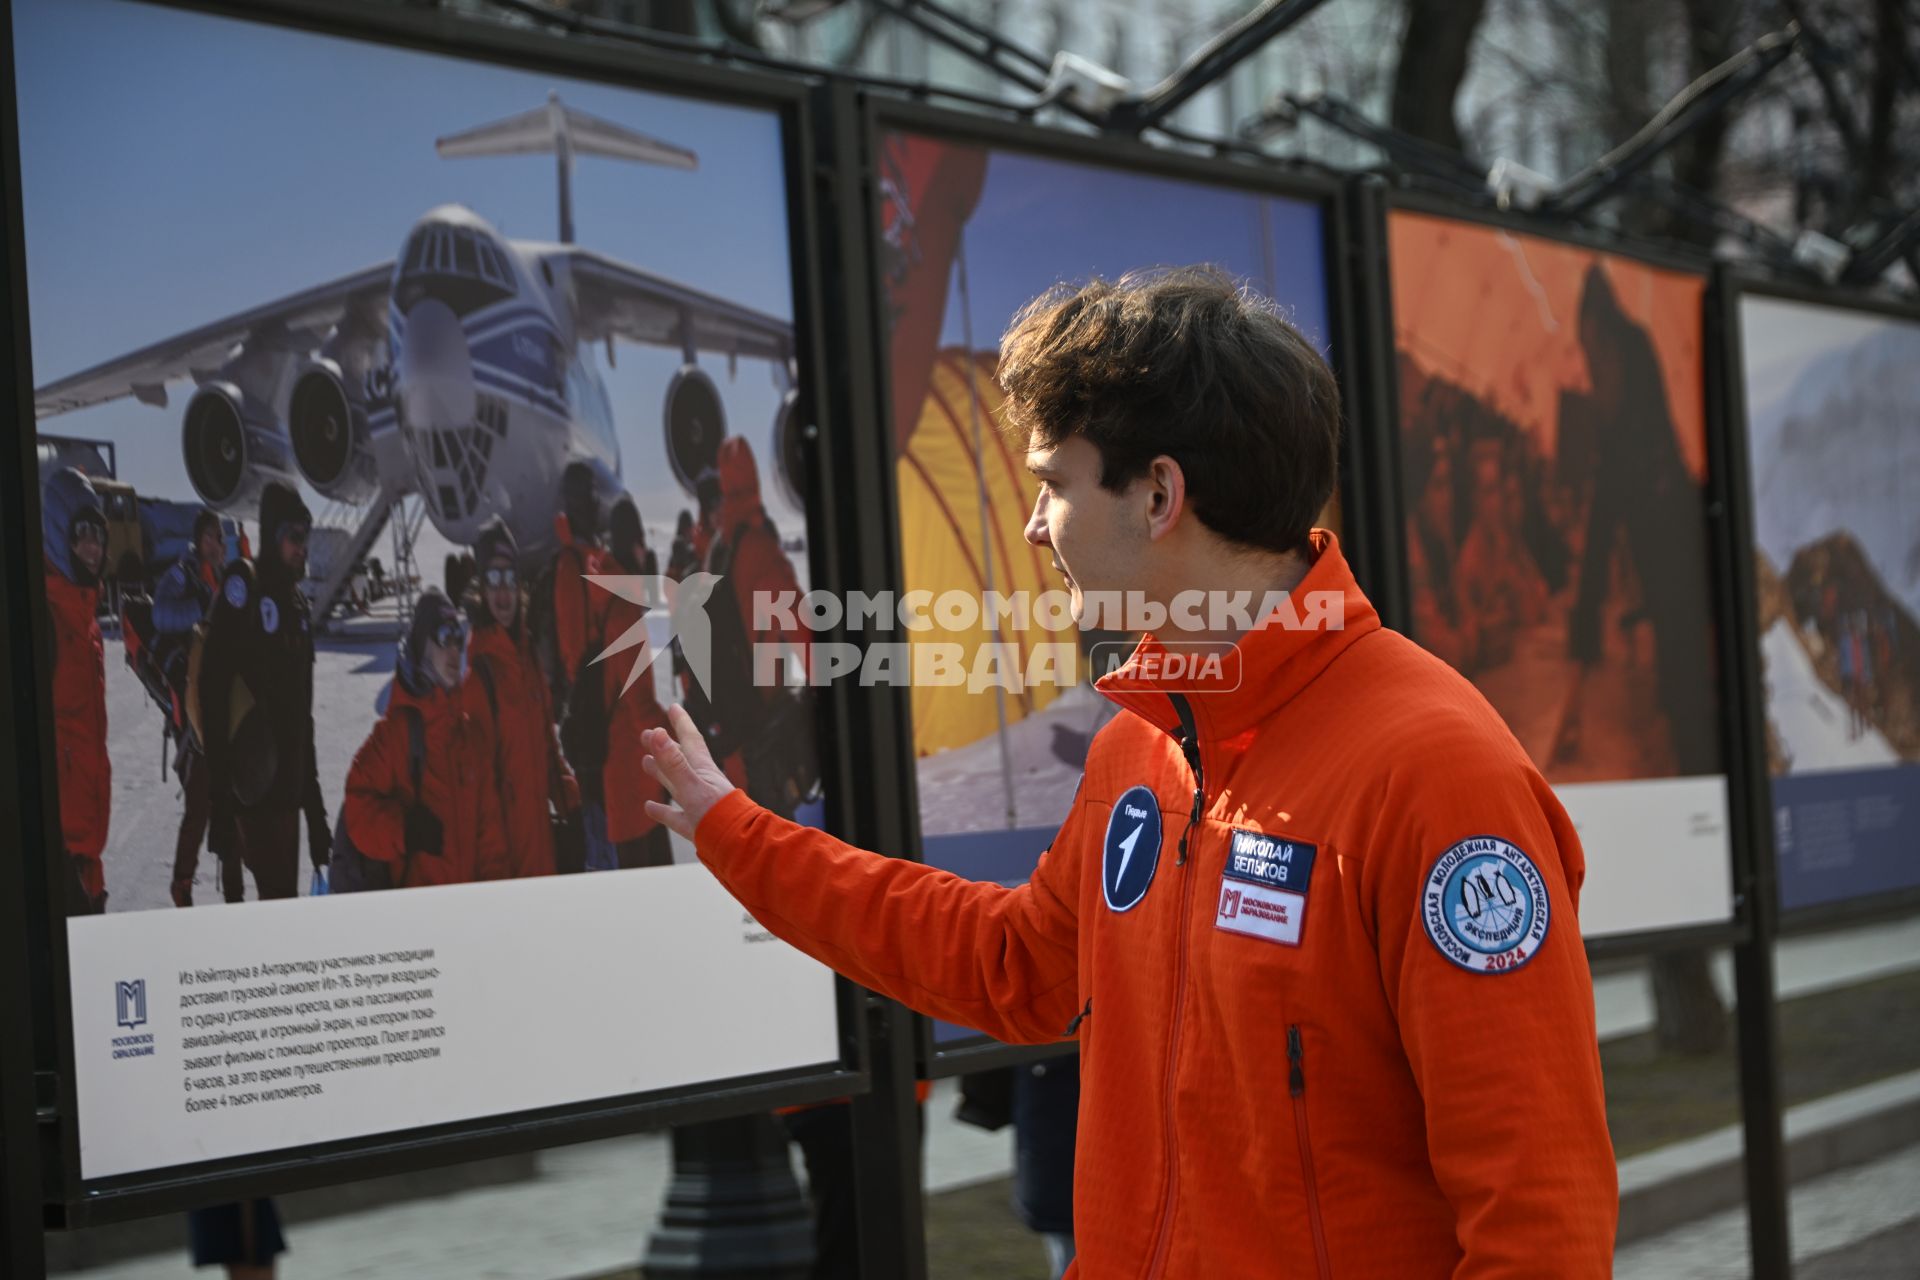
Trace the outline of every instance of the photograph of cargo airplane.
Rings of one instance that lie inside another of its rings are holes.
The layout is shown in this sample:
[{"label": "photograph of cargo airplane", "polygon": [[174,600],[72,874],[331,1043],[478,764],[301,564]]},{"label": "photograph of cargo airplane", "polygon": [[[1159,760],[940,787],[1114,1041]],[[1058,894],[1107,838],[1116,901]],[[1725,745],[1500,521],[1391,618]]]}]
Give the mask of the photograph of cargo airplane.
[{"label": "photograph of cargo airplane", "polygon": [[699,165],[694,152],[571,108],[552,92],[542,107],[435,141],[441,158],[554,154],[558,165],[558,243],[508,240],[471,209],[453,203],[430,210],[412,226],[397,257],[160,341],[35,389],[37,420],[127,398],[165,410],[171,382],[192,380],[181,421],[186,475],[201,500],[224,514],[249,519],[267,482],[299,480],[349,514],[343,545],[316,563],[310,590],[317,619],[325,619],[381,533],[392,525],[396,559],[407,563],[422,515],[452,544],[465,546],[494,515],[506,519],[527,559],[543,557],[554,545],[561,472],[572,461],[590,464],[609,503],[623,491],[621,455],[608,391],[588,355],[601,344],[611,366],[617,340],[678,350],[682,361],[662,405],[667,459],[681,488],[690,494],[726,431],[721,393],[696,360],[702,354],[770,361],[779,399],[771,444],[782,482],[794,486],[793,337],[789,323],[574,244],[571,187],[575,158],[591,155],[691,171]]}]

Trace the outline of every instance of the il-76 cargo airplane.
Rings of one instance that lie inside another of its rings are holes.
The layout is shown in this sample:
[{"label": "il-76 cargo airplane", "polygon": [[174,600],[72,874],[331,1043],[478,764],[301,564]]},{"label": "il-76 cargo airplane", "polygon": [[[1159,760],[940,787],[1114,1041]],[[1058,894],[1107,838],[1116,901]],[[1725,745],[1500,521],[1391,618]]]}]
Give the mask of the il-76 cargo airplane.
[{"label": "il-76 cargo airplane", "polygon": [[[559,167],[560,243],[508,241],[472,210],[453,204],[431,210],[412,227],[397,258],[173,337],[36,389],[37,419],[127,397],[164,409],[168,382],[192,378],[181,434],[188,476],[201,499],[224,513],[250,517],[266,482],[300,478],[325,497],[366,510],[339,575],[372,545],[396,500],[415,493],[445,538],[464,546],[493,515],[503,516],[529,559],[552,547],[562,469],[575,460],[590,464],[608,501],[622,489],[620,452],[605,384],[583,356],[594,344],[619,340],[680,349],[684,361],[665,398],[668,453],[680,482],[690,490],[700,458],[712,459],[725,427],[718,389],[696,363],[697,352],[768,360],[783,398],[775,432],[784,445],[792,424],[793,338],[789,323],[574,245],[569,177],[575,155],[594,155],[692,170],[695,153],[567,107],[553,94],[541,108],[436,141],[442,157],[554,153]],[[334,588],[329,583],[315,602],[324,615]]]}]

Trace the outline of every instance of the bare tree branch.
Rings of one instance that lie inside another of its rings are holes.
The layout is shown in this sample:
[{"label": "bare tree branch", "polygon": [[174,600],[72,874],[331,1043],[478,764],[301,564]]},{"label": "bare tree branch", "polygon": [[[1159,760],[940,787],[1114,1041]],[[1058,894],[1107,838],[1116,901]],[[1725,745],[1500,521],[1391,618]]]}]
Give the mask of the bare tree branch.
[{"label": "bare tree branch", "polygon": [[1486,6],[1486,0],[1409,0],[1409,16],[1394,81],[1390,117],[1391,125],[1403,132],[1455,150],[1465,150],[1454,112],[1455,99],[1466,72],[1470,50]]},{"label": "bare tree branch", "polygon": [[[1863,148],[1861,132],[1831,67],[1817,53],[1806,58],[1825,100],[1828,112],[1839,131],[1849,152],[1858,156]],[[1801,25],[1803,30],[1821,39],[1819,25],[1810,19],[1802,0],[1784,0],[1785,7]]]}]

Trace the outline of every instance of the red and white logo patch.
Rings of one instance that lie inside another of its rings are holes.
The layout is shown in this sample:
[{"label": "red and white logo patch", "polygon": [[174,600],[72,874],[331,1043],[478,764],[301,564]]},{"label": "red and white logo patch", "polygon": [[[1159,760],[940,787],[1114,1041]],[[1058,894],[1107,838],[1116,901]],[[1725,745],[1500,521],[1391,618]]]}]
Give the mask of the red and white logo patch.
[{"label": "red and white logo patch", "polygon": [[1216,928],[1293,946],[1300,945],[1306,898],[1302,893],[1273,889],[1261,884],[1229,879],[1223,882],[1216,912]]}]

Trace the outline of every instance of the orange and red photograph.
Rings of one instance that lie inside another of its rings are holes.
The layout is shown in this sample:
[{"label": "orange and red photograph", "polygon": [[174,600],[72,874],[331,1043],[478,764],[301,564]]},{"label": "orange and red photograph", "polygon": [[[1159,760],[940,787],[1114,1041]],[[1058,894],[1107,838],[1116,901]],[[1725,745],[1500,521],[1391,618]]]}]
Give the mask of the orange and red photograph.
[{"label": "orange and red photograph", "polygon": [[1486,225],[1400,212],[1390,219],[1393,305],[1413,638],[1474,681],[1554,784],[1715,774],[1721,769],[1704,487],[1707,467],[1702,363],[1702,277]]}]

